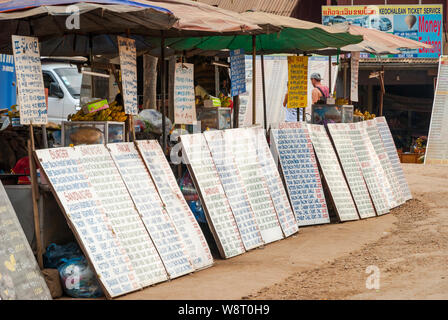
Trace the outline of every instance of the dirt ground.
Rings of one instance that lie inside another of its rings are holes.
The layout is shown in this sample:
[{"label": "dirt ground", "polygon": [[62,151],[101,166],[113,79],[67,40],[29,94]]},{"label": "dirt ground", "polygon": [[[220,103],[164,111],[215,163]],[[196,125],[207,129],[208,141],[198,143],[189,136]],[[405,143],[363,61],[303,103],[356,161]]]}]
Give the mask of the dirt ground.
[{"label": "dirt ground", "polygon": [[[310,299],[448,299],[448,166],[431,166],[403,164],[414,199],[395,209],[389,214],[364,220],[328,225],[304,227],[294,236],[227,260],[215,260],[215,265],[210,268],[124,296],[118,299]],[[372,274],[365,269],[372,265],[379,273],[379,289],[366,289],[366,281]]]}]

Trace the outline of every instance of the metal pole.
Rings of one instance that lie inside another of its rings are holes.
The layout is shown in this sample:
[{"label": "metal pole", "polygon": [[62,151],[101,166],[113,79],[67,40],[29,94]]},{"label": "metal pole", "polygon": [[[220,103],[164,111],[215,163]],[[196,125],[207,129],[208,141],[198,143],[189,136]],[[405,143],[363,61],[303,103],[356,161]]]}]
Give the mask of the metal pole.
[{"label": "metal pole", "polygon": [[267,119],[266,100],[266,95],[265,80],[264,61],[264,56],[265,55],[261,54],[261,62],[262,80],[262,84],[263,102],[263,111],[264,125],[264,129],[268,130],[267,125]]},{"label": "metal pole", "polygon": [[235,96],[233,98],[234,105],[233,106],[233,128],[238,128],[239,126],[239,95]]},{"label": "metal pole", "polygon": [[166,113],[165,106],[165,100],[166,86],[165,82],[166,82],[165,56],[164,47],[165,49],[165,39],[163,31],[162,30],[161,41],[161,77],[162,85],[161,83],[162,97],[162,104],[161,108],[162,118],[162,145],[164,154],[166,154],[167,150],[166,128],[165,113]]},{"label": "metal pole", "polygon": [[332,75],[331,70],[332,72],[331,68],[332,69],[331,67],[332,57],[330,54],[328,58],[329,60],[329,77],[328,81],[329,85],[329,92],[330,96],[332,93],[332,89],[331,91],[332,85]]},{"label": "metal pole", "polygon": [[252,56],[253,60],[252,71],[252,114],[253,118],[252,125],[256,124],[256,37],[254,34],[252,37],[252,43],[253,51]]}]

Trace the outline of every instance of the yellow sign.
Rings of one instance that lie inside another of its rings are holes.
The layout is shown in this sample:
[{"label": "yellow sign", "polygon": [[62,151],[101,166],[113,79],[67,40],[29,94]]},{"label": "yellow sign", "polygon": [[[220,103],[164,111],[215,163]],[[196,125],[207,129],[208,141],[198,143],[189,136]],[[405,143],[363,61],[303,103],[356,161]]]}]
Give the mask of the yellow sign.
[{"label": "yellow sign", "polygon": [[308,73],[308,56],[288,56],[288,101],[287,108],[303,108],[307,107],[307,95]]}]

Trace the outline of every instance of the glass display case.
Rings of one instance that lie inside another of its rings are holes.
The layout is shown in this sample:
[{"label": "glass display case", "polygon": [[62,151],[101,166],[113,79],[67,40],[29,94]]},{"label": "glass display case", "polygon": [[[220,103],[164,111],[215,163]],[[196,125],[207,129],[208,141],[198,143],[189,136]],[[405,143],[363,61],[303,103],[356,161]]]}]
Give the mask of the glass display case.
[{"label": "glass display case", "polygon": [[93,144],[125,142],[125,122],[105,121],[63,121],[61,128],[61,138],[63,146],[89,144]]},{"label": "glass display case", "polygon": [[349,123],[353,122],[353,114],[354,110],[353,105],[340,105],[318,104],[313,104],[311,108],[311,123],[316,124],[339,123]]},{"label": "glass display case", "polygon": [[231,108],[219,107],[213,107],[211,108],[198,108],[197,120],[201,122],[201,131],[207,130],[206,128],[222,130],[223,129],[231,129]]}]

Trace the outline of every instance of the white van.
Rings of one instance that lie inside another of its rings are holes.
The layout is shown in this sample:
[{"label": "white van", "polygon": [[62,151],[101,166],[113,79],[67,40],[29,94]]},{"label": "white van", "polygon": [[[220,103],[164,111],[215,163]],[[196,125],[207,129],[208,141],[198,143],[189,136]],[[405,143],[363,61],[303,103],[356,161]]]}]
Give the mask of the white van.
[{"label": "white van", "polygon": [[58,124],[67,120],[67,115],[75,113],[80,109],[80,95],[82,79],[82,73],[79,73],[76,65],[74,64],[63,62],[52,62],[42,61],[42,68],[44,84],[44,87],[48,89],[48,121],[54,122]]}]

